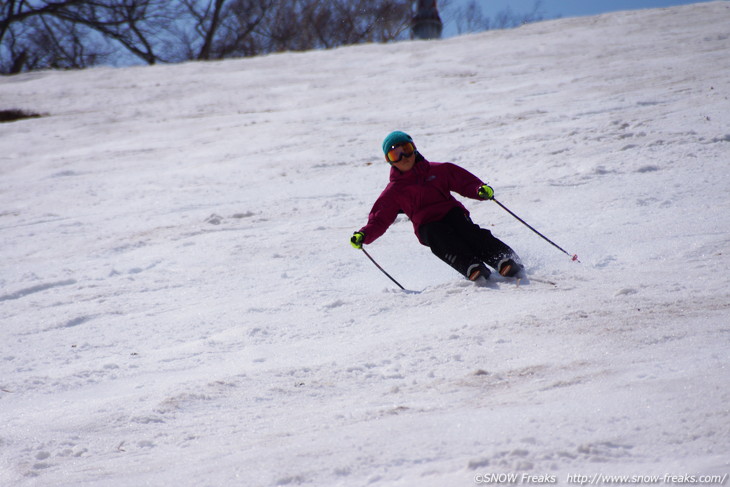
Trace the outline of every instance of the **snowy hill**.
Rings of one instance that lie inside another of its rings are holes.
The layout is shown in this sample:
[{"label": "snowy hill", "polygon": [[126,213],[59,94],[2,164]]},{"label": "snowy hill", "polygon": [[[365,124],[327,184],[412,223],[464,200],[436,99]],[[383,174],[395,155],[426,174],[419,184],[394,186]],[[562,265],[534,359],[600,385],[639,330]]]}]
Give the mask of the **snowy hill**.
[{"label": "snowy hill", "polygon": [[[470,486],[499,475],[540,476],[566,486],[579,475],[658,475],[660,484],[677,483],[664,475],[728,475],[730,446],[730,252],[730,2],[560,20],[441,41],[372,45],[222,62],[70,72],[42,72],[0,78],[0,108],[23,108],[46,117],[0,125],[0,486]],[[493,184],[498,200],[583,261],[576,264],[491,202],[464,201],[475,219],[520,252],[531,275],[558,283],[473,285],[418,245],[409,222],[401,219],[367,250],[412,293],[403,293],[347,242],[386,183],[388,168],[379,149],[383,136],[395,128],[408,131],[428,160],[456,162]]]}]

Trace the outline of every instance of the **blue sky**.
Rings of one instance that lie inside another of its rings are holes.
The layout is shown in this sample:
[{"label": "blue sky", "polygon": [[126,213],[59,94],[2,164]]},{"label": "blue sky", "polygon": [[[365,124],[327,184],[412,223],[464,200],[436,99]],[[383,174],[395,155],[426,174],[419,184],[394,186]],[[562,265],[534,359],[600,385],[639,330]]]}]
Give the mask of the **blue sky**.
[{"label": "blue sky", "polygon": [[[667,7],[695,3],[700,3],[707,0],[541,0],[541,11],[545,19],[562,18],[579,16],[594,15],[613,11]],[[494,18],[496,14],[508,8],[515,14],[531,12],[535,4],[535,0],[477,0],[481,6],[486,17]],[[452,0],[453,5],[467,4],[469,0]],[[451,26],[446,25],[447,29]]]}]

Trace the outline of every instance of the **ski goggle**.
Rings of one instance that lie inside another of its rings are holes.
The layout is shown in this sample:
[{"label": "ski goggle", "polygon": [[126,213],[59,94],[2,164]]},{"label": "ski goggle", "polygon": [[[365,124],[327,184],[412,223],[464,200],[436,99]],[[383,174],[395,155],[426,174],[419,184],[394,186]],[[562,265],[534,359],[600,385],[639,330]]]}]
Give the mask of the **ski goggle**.
[{"label": "ski goggle", "polygon": [[405,157],[410,157],[415,151],[415,145],[411,142],[405,142],[407,143],[398,144],[392,147],[385,155],[386,160],[390,163],[396,163],[401,161]]}]

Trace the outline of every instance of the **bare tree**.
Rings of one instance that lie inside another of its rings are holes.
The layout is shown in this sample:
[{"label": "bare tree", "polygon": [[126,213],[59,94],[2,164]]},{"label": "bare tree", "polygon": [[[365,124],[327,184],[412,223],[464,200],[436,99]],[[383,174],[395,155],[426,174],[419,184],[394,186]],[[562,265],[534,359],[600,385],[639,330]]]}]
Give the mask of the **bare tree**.
[{"label": "bare tree", "polygon": [[182,0],[193,22],[186,24],[176,34],[185,46],[184,51],[189,59],[216,59],[247,56],[291,50],[298,51],[366,42],[382,42],[402,38],[411,18],[412,0],[292,0],[284,2],[277,0]]},{"label": "bare tree", "polygon": [[7,73],[19,72],[23,70],[53,67],[83,67],[97,63],[101,59],[106,60],[114,50],[112,45],[116,44],[150,65],[164,59],[157,48],[166,44],[159,39],[160,33],[165,33],[176,17],[170,1],[162,0],[69,0],[45,1],[7,0],[0,12],[0,72]]},{"label": "bare tree", "polygon": [[64,21],[58,15],[63,15],[63,9],[80,2],[69,2],[63,5],[59,2],[39,6],[36,10],[28,8],[27,3],[10,0],[4,7],[0,21],[0,73],[16,73],[26,70],[49,68],[83,68],[104,60],[111,51],[99,42],[100,38],[92,39],[92,32],[78,24]]},{"label": "bare tree", "polygon": [[147,63],[152,64],[165,60],[157,50],[159,43],[156,38],[162,33],[167,32],[170,24],[174,21],[176,10],[168,0],[105,0],[93,1],[89,0],[70,7],[55,16],[67,22],[82,25],[100,34],[108,40],[115,41],[124,48]]},{"label": "bare tree", "polygon": [[261,34],[269,40],[269,45],[264,48],[267,52],[286,50],[301,50],[332,47],[367,42],[385,42],[405,38],[412,16],[412,0],[299,0],[292,2],[293,8],[279,8],[270,18]]},{"label": "bare tree", "polygon": [[54,68],[81,68],[103,62],[111,62],[124,52],[148,64],[248,56],[289,50],[297,51],[368,42],[384,42],[407,38],[413,13],[414,0],[64,0],[6,0],[0,7],[0,73],[14,73],[31,69]]},{"label": "bare tree", "polygon": [[256,30],[264,20],[274,5],[279,3],[275,0],[180,0],[185,9],[185,19],[177,24],[173,30],[180,41],[180,55],[187,60],[203,60],[259,54],[257,44],[252,40]]},{"label": "bare tree", "polygon": [[542,4],[541,0],[536,0],[531,11],[527,13],[521,14],[514,13],[510,7],[508,7],[496,13],[494,19],[485,16],[481,6],[476,0],[472,0],[463,7],[458,7],[454,9],[452,15],[459,33],[476,32],[494,29],[504,29],[517,27],[524,24],[543,20],[542,8]]}]

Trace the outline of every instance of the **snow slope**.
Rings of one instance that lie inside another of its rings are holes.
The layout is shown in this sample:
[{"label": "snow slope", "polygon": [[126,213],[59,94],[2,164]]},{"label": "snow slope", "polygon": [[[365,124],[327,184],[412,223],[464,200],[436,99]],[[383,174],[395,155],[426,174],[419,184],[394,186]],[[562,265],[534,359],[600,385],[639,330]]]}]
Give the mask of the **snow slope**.
[{"label": "snow slope", "polygon": [[[222,62],[68,72],[40,72],[0,78],[0,108],[24,108],[48,116],[0,126],[0,486],[276,486],[465,486],[483,484],[486,475],[531,474],[566,485],[581,475],[658,475],[660,484],[674,483],[667,475],[727,475],[730,471],[729,277],[730,205],[730,2],[711,3],[554,21],[441,41],[372,45]],[[367,250],[411,292],[403,293],[347,242],[386,182],[388,169],[378,147],[392,129],[408,130],[427,159],[457,162],[492,183],[501,202],[583,261],[576,264],[491,202],[465,201],[475,219],[519,251],[532,275],[557,282],[474,286],[417,244],[409,221],[401,220]]]}]

